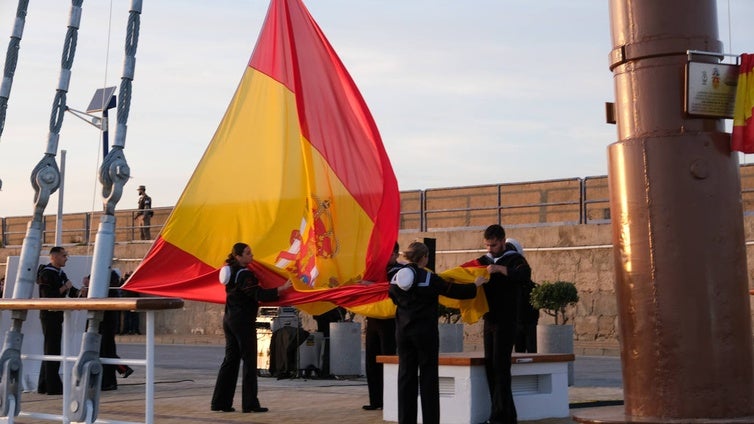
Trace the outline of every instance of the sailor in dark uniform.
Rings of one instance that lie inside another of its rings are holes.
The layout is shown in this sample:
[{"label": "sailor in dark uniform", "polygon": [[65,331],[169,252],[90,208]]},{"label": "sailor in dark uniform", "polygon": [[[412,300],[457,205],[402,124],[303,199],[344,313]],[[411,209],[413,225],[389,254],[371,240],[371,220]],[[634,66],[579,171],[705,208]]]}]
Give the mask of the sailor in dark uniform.
[{"label": "sailor in dark uniform", "polygon": [[398,271],[392,279],[389,289],[389,295],[397,306],[396,317],[396,337],[399,360],[398,383],[398,418],[400,424],[415,424],[417,420],[417,398],[420,386],[423,424],[439,424],[440,418],[438,366],[439,344],[438,321],[438,299],[440,295],[457,299],[469,299],[476,297],[477,287],[487,282],[483,277],[478,278],[474,284],[459,284],[447,282],[432,272],[424,268],[428,262],[429,248],[421,242],[412,242],[403,254],[410,263]]},{"label": "sailor in dark uniform", "polygon": [[[367,317],[365,335],[365,366],[369,397],[369,404],[363,405],[362,409],[369,410],[383,409],[383,364],[376,362],[377,355],[394,355],[396,351],[395,330],[395,318],[384,319]],[[387,280],[389,281],[404,265],[397,262],[399,254],[399,245],[396,241],[387,266]]]},{"label": "sailor in dark uniform", "polygon": [[[37,275],[37,282],[39,286],[39,298],[45,298],[78,297],[78,291],[62,269],[68,261],[68,254],[63,247],[56,246],[50,249],[50,262],[39,268]],[[61,355],[62,326],[64,317],[63,311],[39,310],[39,316],[44,337],[43,350],[44,355]],[[37,390],[39,394],[58,395],[63,394],[63,385],[59,375],[60,361],[42,361],[38,382]]]},{"label": "sailor in dark uniform", "polygon": [[491,411],[488,423],[497,424],[517,424],[517,415],[513,399],[511,383],[511,355],[515,340],[520,294],[523,284],[531,280],[531,269],[526,260],[511,243],[506,245],[505,231],[502,226],[495,224],[489,226],[484,233],[484,240],[488,253],[466,264],[486,266],[490,274],[490,281],[484,287],[489,310],[484,316],[483,336],[484,344],[485,368],[491,400]]},{"label": "sailor in dark uniform", "polygon": [[278,288],[265,289],[260,286],[257,277],[248,266],[253,261],[253,253],[246,243],[236,243],[225,262],[229,267],[229,279],[226,283],[226,301],[223,325],[226,342],[224,359],[219,370],[211,403],[211,411],[232,412],[236,410],[232,406],[241,360],[243,360],[242,383],[242,409],[243,413],[254,412],[267,412],[269,408],[261,407],[258,397],[257,374],[257,340],[255,324],[260,301],[273,301],[278,299],[281,292],[293,286],[290,280]]}]

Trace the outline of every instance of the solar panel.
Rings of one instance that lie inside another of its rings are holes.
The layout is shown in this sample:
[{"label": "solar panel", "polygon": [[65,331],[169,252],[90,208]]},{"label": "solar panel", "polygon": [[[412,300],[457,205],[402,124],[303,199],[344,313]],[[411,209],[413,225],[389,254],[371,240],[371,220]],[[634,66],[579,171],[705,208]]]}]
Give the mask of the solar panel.
[{"label": "solar panel", "polygon": [[103,110],[108,109],[115,107],[116,100],[114,95],[116,88],[114,85],[113,87],[109,87],[97,89],[86,111],[88,113],[99,112]]}]

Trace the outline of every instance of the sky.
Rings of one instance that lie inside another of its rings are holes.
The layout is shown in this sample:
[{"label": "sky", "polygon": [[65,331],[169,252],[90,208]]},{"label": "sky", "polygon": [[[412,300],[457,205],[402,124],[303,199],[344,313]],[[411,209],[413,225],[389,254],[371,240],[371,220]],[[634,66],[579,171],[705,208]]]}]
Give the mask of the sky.
[{"label": "sky", "polygon": [[[501,0],[304,0],[307,7],[342,60],[360,90],[376,122],[402,191],[409,190],[607,175],[607,147],[617,139],[616,127],[605,123],[604,103],[614,101],[613,77],[608,67],[608,54],[612,48],[607,0],[541,0],[537,2]],[[267,10],[269,0],[145,0],[143,5],[125,153],[132,174],[117,209],[137,208],[137,185],[146,185],[154,207],[174,206],[212,137],[234,93],[250,57]],[[71,2],[60,0],[37,0],[30,2],[0,146],[0,217],[32,215],[35,194],[30,183],[31,171],[45,153],[52,104],[60,73],[60,61]],[[129,0],[85,1],[67,101],[70,108],[84,110],[98,87],[120,85]],[[63,212],[69,213],[103,209],[97,173],[102,154],[99,131],[70,114],[65,114],[58,147],[66,152]],[[719,37],[728,53],[754,52],[754,27],[745,19],[754,16],[754,0],[718,0]],[[17,0],[0,0],[0,58],[4,59],[17,8]],[[58,193],[47,204],[46,215],[57,212]],[[114,137],[116,110],[112,110],[110,133]],[[250,151],[250,166],[257,160]]]}]

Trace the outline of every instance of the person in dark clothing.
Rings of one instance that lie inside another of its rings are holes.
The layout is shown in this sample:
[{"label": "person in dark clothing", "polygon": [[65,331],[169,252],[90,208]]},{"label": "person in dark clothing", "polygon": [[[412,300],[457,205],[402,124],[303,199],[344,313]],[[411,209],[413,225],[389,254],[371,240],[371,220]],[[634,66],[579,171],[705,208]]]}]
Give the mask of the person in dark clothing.
[{"label": "person in dark clothing", "polygon": [[484,287],[489,310],[484,316],[483,333],[485,368],[491,400],[491,413],[488,423],[517,423],[517,416],[513,399],[511,384],[511,356],[514,344],[521,287],[526,282],[531,280],[531,270],[525,259],[512,244],[506,245],[505,232],[502,226],[495,224],[488,227],[484,233],[484,242],[488,250],[487,254],[464,265],[485,265],[490,275],[490,281]]},{"label": "person in dark clothing", "polygon": [[523,283],[521,290],[521,299],[519,305],[519,311],[517,319],[517,327],[515,339],[514,351],[518,353],[536,353],[537,349],[536,326],[537,328],[539,317],[539,310],[532,306],[530,301],[531,293],[536,285],[533,281],[529,280],[528,282]]},{"label": "person in dark clothing", "polygon": [[340,307],[336,307],[318,315],[314,315],[313,318],[317,325],[317,332],[321,332],[325,338],[329,338],[330,334],[330,326],[329,328],[330,323],[343,321],[345,316],[347,312],[345,308]]},{"label": "person in dark clothing", "polygon": [[[365,344],[365,368],[368,387],[369,404],[361,406],[365,410],[377,410],[383,408],[383,364],[376,362],[377,355],[394,355],[396,351],[395,330],[395,318],[389,318],[385,319],[366,317]],[[399,244],[395,243],[393,251],[389,259],[386,272],[388,282],[404,265],[397,262],[399,254]]]},{"label": "person in dark clothing", "polygon": [[[141,335],[140,330],[140,312],[134,311],[122,311],[121,318],[122,316],[122,329],[121,334],[134,335]],[[140,293],[128,290],[120,290],[121,297],[140,297]],[[128,272],[121,282],[121,285],[125,283],[130,276]]]},{"label": "person in dark clothing", "polygon": [[[39,268],[37,275],[37,282],[39,286],[39,298],[45,298],[78,297],[78,291],[62,269],[68,260],[68,254],[63,247],[56,246],[50,249],[50,262]],[[39,315],[44,338],[43,351],[44,355],[61,355],[62,326],[64,317],[63,311],[40,310]],[[58,395],[63,393],[63,386],[59,374],[60,363],[56,361],[42,361],[38,382],[37,390],[39,394]]]},{"label": "person in dark clothing", "polygon": [[270,374],[279,380],[289,378],[296,378],[299,371],[298,358],[298,351],[299,347],[306,342],[310,334],[301,327],[292,325],[284,325],[273,332],[270,342],[270,357],[269,368]]},{"label": "person in dark clothing", "polygon": [[324,348],[322,358],[322,367],[320,375],[325,378],[334,378],[330,371],[330,323],[339,322],[343,321],[347,312],[345,308],[340,307],[336,307],[318,315],[314,315],[313,317],[317,325],[317,332],[323,333],[323,338]]},{"label": "person in dark clothing", "polygon": [[153,211],[151,210],[152,202],[151,197],[146,194],[146,187],[143,185],[139,185],[137,189],[139,194],[138,203],[138,211],[136,214],[136,223],[140,230],[140,236],[141,240],[151,240],[151,218],[153,215]]},{"label": "person in dark clothing", "polygon": [[[131,311],[119,311],[118,316],[118,320],[116,326],[116,335],[120,335],[127,334],[127,329],[126,316]],[[133,292],[119,288],[117,292],[118,292],[118,297],[136,297]],[[127,272],[120,278],[120,287],[122,287],[130,277],[132,274],[132,272]],[[137,327],[138,330],[138,324]]]},{"label": "person in dark clothing", "polygon": [[[537,353],[536,329],[539,318],[539,309],[533,307],[530,300],[531,293],[536,285],[531,279],[522,284],[520,292],[518,315],[517,316],[517,327],[514,346],[514,351],[518,353]],[[518,240],[511,238],[506,238],[506,252],[512,248],[525,257],[524,249]]]},{"label": "person in dark clothing", "polygon": [[235,243],[225,262],[229,268],[229,279],[226,283],[226,300],[223,327],[226,341],[225,356],[219,370],[211,403],[211,411],[232,412],[236,410],[232,406],[241,360],[243,360],[242,385],[242,409],[243,413],[254,412],[267,412],[268,408],[262,407],[258,399],[257,372],[257,340],[255,323],[260,301],[271,301],[278,300],[279,294],[292,286],[290,279],[280,287],[269,289],[262,288],[254,272],[248,268],[254,258],[249,246],[244,243]]},{"label": "person in dark clothing", "polygon": [[438,320],[438,299],[440,295],[457,299],[469,299],[476,296],[477,287],[487,282],[483,277],[479,277],[474,284],[458,284],[448,282],[423,267],[427,266],[429,250],[425,243],[413,242],[403,254],[410,263],[398,271],[392,279],[389,288],[389,296],[397,306],[396,315],[396,337],[399,360],[398,381],[398,418],[400,424],[415,424],[417,420],[417,395],[421,393],[422,416],[424,424],[440,424],[440,413],[438,365],[439,345]]},{"label": "person in dark clothing", "polygon": [[[119,311],[108,310],[103,312],[103,318],[99,327],[99,332],[101,336],[100,349],[100,358],[118,358],[115,337],[118,320]],[[131,367],[124,365],[102,364],[103,372],[102,370],[101,391],[117,390],[116,371],[125,379],[135,371]],[[111,270],[108,297],[119,297],[120,278],[118,274],[115,270]],[[88,289],[90,276],[85,276],[79,296],[85,298],[88,294]]]}]

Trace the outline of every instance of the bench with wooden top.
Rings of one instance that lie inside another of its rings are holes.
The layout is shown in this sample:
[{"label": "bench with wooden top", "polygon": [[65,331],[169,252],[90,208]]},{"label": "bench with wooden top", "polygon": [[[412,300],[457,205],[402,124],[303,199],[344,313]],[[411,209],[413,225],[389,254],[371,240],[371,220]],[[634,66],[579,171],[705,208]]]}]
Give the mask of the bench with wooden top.
[{"label": "bench with wooden top", "polygon": [[[512,390],[519,420],[529,420],[566,417],[569,415],[568,393],[568,363],[575,359],[574,354],[524,354],[514,353],[511,360]],[[440,403],[442,423],[478,423],[488,419],[490,411],[490,400],[485,371],[483,352],[464,352],[460,353],[443,353],[439,355]],[[383,420],[388,421],[397,421],[397,393],[398,355],[377,356],[377,362],[384,364]],[[421,405],[418,406],[419,417],[421,421]]]},{"label": "bench with wooden top", "polygon": [[72,310],[137,310],[141,311],[156,310],[178,309],[183,307],[184,301],[178,298],[152,297],[143,297],[127,298],[42,298],[20,299],[0,298],[0,310],[55,310],[59,311]]}]

